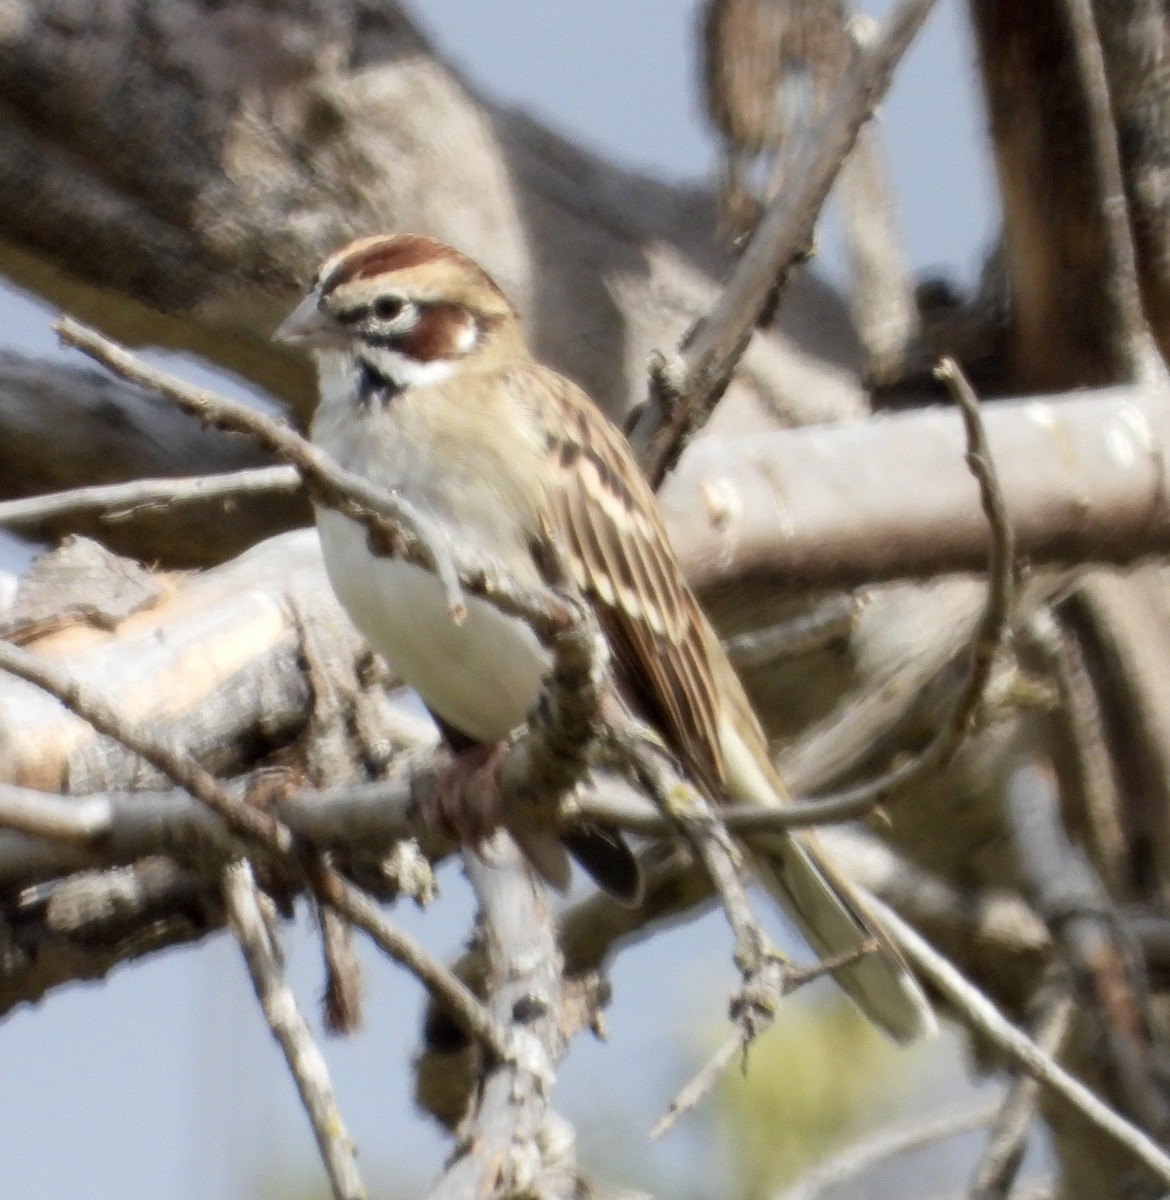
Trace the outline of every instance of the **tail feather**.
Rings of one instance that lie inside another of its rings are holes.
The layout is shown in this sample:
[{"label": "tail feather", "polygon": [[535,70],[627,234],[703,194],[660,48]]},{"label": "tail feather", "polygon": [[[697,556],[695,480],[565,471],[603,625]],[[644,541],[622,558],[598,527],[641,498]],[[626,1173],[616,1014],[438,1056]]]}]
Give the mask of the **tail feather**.
[{"label": "tail feather", "polygon": [[846,954],[875,939],[881,948],[834,972],[834,978],[860,1009],[897,1041],[906,1042],[935,1033],[937,1025],[929,1005],[914,978],[881,929],[880,923],[865,908],[863,898],[843,881],[813,840],[792,835],[769,835],[751,840],[752,858],[758,878],[795,921],[812,948],[824,958]]},{"label": "tail feather", "polygon": [[606,893],[625,906],[636,907],[641,903],[643,892],[643,878],[640,864],[625,840],[619,832],[591,824],[583,824],[563,831],[561,835],[564,846],[572,857]]},{"label": "tail feather", "polygon": [[[874,938],[881,948],[834,972],[834,977],[863,1013],[900,1042],[931,1034],[937,1027],[928,1002],[902,958],[883,931],[879,919],[867,910],[862,896],[841,875],[810,833],[776,832],[746,838],[760,881],[795,921],[814,950],[827,957],[849,954]],[[789,799],[786,787],[768,757],[764,738],[752,718],[746,716],[741,728],[748,731],[747,739],[733,720],[725,720],[721,728],[721,746],[725,758],[727,791],[731,799],[768,808],[782,805]]]}]

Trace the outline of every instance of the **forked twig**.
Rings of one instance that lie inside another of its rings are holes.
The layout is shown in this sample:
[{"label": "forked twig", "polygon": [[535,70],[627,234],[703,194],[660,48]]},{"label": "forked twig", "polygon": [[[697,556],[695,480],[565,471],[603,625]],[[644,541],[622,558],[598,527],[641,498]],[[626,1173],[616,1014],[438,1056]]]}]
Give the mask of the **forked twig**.
[{"label": "forked twig", "polygon": [[[693,1108],[709,1093],[723,1073],[737,1057],[746,1054],[748,1039],[742,1030],[729,1037],[678,1093],[650,1132],[650,1138],[659,1138],[671,1130],[680,1118]],[[783,979],[783,994],[788,994],[814,980],[857,962],[861,958],[880,949],[877,940],[871,939],[855,949],[823,960],[808,969],[788,968]],[[774,1011],[768,1014],[766,1024],[754,1031],[758,1037],[776,1015]]]}]

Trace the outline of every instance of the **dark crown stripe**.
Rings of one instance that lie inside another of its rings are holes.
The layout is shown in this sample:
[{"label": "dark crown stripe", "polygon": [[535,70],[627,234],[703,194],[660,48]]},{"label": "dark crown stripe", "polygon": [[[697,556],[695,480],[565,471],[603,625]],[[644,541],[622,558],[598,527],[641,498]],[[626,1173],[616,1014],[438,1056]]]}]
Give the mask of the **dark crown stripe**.
[{"label": "dark crown stripe", "polygon": [[413,268],[430,262],[445,261],[459,264],[465,269],[474,271],[495,288],[495,284],[479,266],[458,251],[433,239],[417,235],[396,235],[376,240],[344,256],[320,284],[321,294],[325,295],[341,285],[387,273]]}]

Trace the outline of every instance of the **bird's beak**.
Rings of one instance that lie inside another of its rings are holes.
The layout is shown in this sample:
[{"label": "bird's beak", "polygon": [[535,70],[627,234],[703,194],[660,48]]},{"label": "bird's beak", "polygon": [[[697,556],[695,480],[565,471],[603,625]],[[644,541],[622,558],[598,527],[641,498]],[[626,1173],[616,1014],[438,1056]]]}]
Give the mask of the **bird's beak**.
[{"label": "bird's beak", "polygon": [[315,292],[310,292],[276,330],[272,335],[273,341],[311,346],[322,346],[331,341],[331,317],[319,308]]}]

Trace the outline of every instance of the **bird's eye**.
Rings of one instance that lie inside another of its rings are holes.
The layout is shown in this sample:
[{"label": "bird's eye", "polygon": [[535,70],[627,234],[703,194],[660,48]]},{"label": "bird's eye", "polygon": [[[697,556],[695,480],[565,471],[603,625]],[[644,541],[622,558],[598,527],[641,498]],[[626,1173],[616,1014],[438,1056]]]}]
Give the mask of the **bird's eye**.
[{"label": "bird's eye", "polygon": [[392,320],[400,314],[404,307],[404,302],[400,297],[384,296],[377,299],[373,306],[375,316],[382,320]]}]

